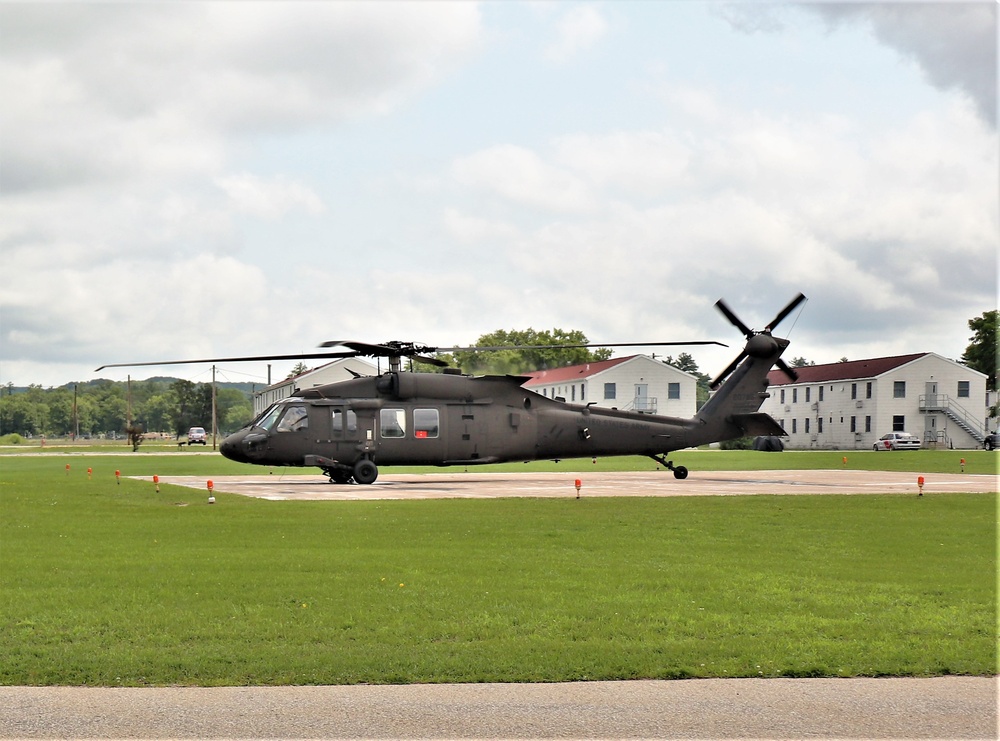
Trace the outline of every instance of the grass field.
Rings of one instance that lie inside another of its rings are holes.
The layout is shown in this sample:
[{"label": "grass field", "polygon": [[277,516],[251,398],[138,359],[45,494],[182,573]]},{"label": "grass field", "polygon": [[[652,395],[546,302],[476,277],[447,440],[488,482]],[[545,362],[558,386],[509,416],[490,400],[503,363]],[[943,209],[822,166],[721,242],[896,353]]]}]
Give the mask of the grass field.
[{"label": "grass field", "polygon": [[[619,498],[345,502],[271,502],[218,493],[214,507],[190,490],[123,478],[118,485],[113,475],[221,475],[255,470],[212,455],[139,453],[0,457],[0,685],[226,685],[511,681],[742,676],[912,676],[997,673],[997,497],[986,495]],[[968,473],[996,473],[997,455],[980,451],[781,453],[696,451],[673,456],[693,469],[841,467],[886,468],[923,472],[955,471],[964,456]],[[647,459],[614,459],[595,466],[650,467]],[[558,464],[562,470],[595,465],[587,460]]]}]

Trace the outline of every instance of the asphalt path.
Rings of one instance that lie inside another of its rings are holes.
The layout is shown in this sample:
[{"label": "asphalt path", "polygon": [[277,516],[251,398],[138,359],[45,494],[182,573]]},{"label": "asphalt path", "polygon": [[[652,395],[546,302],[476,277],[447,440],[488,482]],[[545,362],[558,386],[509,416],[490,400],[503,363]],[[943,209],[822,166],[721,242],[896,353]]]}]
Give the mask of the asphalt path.
[{"label": "asphalt path", "polygon": [[569,739],[794,739],[813,738],[864,739],[997,739],[997,678],[943,677],[898,679],[726,679],[535,684],[497,684],[224,688],[56,688],[0,687],[0,738],[47,739],[306,739]]},{"label": "asphalt path", "polygon": [[[934,678],[770,679],[729,679],[521,684],[201,688],[188,687],[140,688],[0,687],[0,739],[295,739],[312,738],[335,739],[568,739],[670,738],[679,739],[998,739],[997,677],[938,677]],[[690,496],[766,494],[853,494],[894,493],[926,497],[943,492],[997,492],[997,476],[957,474],[925,475],[921,494],[918,474],[844,470],[816,471],[692,472],[688,479],[676,480],[667,472],[595,473],[583,469],[566,473],[383,475],[371,486],[330,485],[324,476],[278,474],[215,477],[213,490],[276,500],[318,500],[526,497],[577,497],[576,480],[581,482],[580,496]],[[205,478],[164,476],[159,482],[192,487],[207,495]]]}]

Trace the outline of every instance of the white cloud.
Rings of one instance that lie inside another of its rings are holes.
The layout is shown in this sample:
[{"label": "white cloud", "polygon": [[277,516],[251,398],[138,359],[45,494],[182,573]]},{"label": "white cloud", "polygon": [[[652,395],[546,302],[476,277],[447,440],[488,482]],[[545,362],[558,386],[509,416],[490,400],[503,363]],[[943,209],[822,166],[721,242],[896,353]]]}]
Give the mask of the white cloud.
[{"label": "white cloud", "polygon": [[593,201],[585,183],[563,168],[546,162],[536,153],[526,148],[513,145],[499,145],[459,159],[452,166],[452,174],[459,183],[522,205],[558,212],[579,212],[587,209]]},{"label": "white cloud", "polygon": [[582,52],[591,48],[603,38],[608,30],[609,24],[597,7],[590,5],[578,5],[570,8],[558,18],[555,25],[556,37],[545,50],[545,58],[557,63],[565,63]]},{"label": "white cloud", "polygon": [[306,186],[280,178],[267,181],[248,172],[216,178],[216,183],[227,195],[234,209],[240,213],[253,215],[266,219],[278,219],[294,209],[300,208],[313,215],[321,213],[326,209],[319,196]]}]

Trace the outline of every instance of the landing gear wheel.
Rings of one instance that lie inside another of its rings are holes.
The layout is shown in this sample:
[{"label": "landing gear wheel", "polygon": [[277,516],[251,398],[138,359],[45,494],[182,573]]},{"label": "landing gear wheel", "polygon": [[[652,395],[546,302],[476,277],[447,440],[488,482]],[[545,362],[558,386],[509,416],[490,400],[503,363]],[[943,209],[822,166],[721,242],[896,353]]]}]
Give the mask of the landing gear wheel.
[{"label": "landing gear wheel", "polygon": [[673,474],[676,479],[686,479],[688,475],[688,469],[683,466],[677,466],[673,468]]},{"label": "landing gear wheel", "polygon": [[352,478],[352,471],[343,469],[326,470],[325,472],[329,477],[331,483],[336,484],[346,484],[350,482]]},{"label": "landing gear wheel", "polygon": [[378,470],[375,464],[371,460],[364,459],[359,461],[354,465],[353,477],[357,484],[367,485],[373,483],[376,479],[378,475]]}]

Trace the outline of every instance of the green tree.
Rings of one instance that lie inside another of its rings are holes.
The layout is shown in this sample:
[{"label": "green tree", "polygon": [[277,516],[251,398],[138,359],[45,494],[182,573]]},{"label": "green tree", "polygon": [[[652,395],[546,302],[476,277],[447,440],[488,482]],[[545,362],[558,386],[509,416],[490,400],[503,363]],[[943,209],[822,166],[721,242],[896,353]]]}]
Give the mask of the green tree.
[{"label": "green tree", "polygon": [[981,316],[968,320],[968,326],[974,333],[969,339],[970,343],[962,356],[961,361],[971,368],[987,375],[987,384],[989,389],[997,389],[998,355],[997,333],[998,315],[997,309],[984,312]]},{"label": "green tree", "polygon": [[516,374],[586,363],[611,358],[610,348],[593,349],[580,347],[570,348],[558,346],[589,344],[587,337],[579,330],[566,331],[559,329],[537,331],[530,328],[525,330],[500,330],[480,336],[475,347],[511,347],[507,349],[484,351],[459,351],[454,354],[453,362],[469,373]]}]

